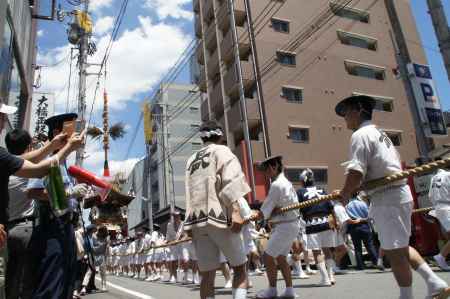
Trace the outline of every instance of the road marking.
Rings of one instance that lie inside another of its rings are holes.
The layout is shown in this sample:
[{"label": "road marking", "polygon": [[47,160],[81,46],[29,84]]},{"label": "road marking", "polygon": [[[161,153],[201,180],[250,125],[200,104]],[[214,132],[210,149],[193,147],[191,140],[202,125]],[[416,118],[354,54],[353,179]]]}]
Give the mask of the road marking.
[{"label": "road marking", "polygon": [[[152,297],[151,296],[140,293],[120,286],[107,281],[107,285],[120,291],[134,296],[143,299],[156,299]],[[95,279],[99,281],[101,281],[101,279],[97,277]]]}]

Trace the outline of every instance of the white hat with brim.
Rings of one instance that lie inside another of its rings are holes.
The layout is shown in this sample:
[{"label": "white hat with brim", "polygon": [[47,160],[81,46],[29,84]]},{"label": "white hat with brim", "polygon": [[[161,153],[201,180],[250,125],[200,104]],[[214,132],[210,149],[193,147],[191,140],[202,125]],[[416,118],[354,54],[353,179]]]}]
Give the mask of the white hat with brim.
[{"label": "white hat with brim", "polygon": [[0,113],[7,114],[14,114],[17,110],[18,108],[14,106],[10,106],[2,103],[0,103]]}]

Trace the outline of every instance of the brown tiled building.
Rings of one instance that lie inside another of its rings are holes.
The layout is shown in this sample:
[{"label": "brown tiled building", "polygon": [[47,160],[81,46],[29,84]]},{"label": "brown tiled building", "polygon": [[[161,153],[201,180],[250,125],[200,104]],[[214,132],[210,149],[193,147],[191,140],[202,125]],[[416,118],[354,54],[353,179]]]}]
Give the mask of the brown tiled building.
[{"label": "brown tiled building", "polygon": [[[391,27],[384,1],[378,0],[343,1],[315,0],[249,0],[252,8],[253,21],[267,117],[266,121],[272,154],[283,154],[287,175],[295,184],[302,169],[309,167],[315,170],[317,180],[331,190],[340,186],[343,181],[343,167],[339,165],[347,159],[350,134],[342,118],[337,117],[334,112],[335,104],[344,97],[354,94],[366,94],[374,96],[378,101],[373,120],[390,135],[406,163],[412,162],[418,155],[415,132],[403,80],[394,74],[397,64],[395,47],[391,35]],[[226,128],[228,145],[242,158],[243,135],[239,97],[238,79],[234,59],[232,31],[227,0],[194,0],[195,32],[201,42],[196,54],[201,73],[198,85],[205,96],[201,106],[202,119],[217,119]],[[264,158],[261,123],[252,68],[252,51],[249,43],[244,0],[235,0],[235,13],[243,80],[245,90],[252,147],[255,162]],[[412,62],[427,64],[408,1],[395,1],[403,32],[407,40]]]}]

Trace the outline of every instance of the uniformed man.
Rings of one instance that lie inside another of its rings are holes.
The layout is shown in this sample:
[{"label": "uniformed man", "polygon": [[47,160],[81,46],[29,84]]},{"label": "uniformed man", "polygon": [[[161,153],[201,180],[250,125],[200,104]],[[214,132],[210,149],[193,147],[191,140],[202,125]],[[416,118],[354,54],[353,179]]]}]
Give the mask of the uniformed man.
[{"label": "uniformed man", "polygon": [[267,276],[269,284],[269,288],[258,292],[257,298],[273,298],[278,296],[276,287],[277,279],[277,264],[280,269],[286,284],[286,288],[280,297],[285,298],[295,298],[296,295],[292,286],[292,280],[290,267],[286,259],[294,241],[298,235],[300,230],[298,218],[300,213],[296,210],[277,215],[272,215],[276,208],[282,208],[292,204],[298,203],[297,195],[293,186],[287,179],[283,172],[282,156],[275,156],[265,159],[259,166],[259,170],[264,172],[265,176],[272,181],[269,192],[260,210],[256,213],[261,218],[271,221],[272,231],[264,256]]},{"label": "uniformed man", "polygon": [[[429,298],[434,298],[438,295],[448,291],[448,285],[434,273],[416,250],[408,245],[411,232],[411,217],[413,206],[413,201],[410,189],[405,180],[372,190],[369,194],[371,198],[371,204],[368,216],[373,219],[379,235],[381,246],[389,260],[395,277],[400,288],[400,299],[406,299],[413,298],[412,289],[412,277],[411,266],[420,274],[427,284]],[[339,195],[345,204],[364,182],[384,177],[402,171],[400,156],[389,137],[379,128],[371,122],[375,101],[372,97],[364,96],[351,96],[339,102],[335,108],[336,114],[344,118],[348,129],[353,131],[350,144],[350,158],[346,164],[345,183],[341,191],[336,191],[336,195]]]},{"label": "uniformed man", "polygon": [[[85,184],[73,185],[67,173],[64,160],[60,161],[60,169],[63,177],[63,181],[69,201],[69,207],[63,215],[57,216],[53,210],[49,203],[49,195],[46,190],[43,179],[31,179],[28,184],[28,192],[31,197],[35,199],[38,204],[39,224],[34,230],[31,245],[34,255],[35,261],[39,264],[38,268],[39,274],[37,275],[38,281],[37,285],[33,293],[33,298],[46,298],[63,299],[72,297],[75,278],[76,251],[74,231],[72,221],[72,217],[77,205],[77,199],[81,198],[87,194],[88,189]],[[44,122],[48,127],[49,131],[48,135],[50,140],[63,131],[63,124],[67,121],[73,121],[77,118],[77,114],[73,113],[61,114],[49,118]]]},{"label": "uniformed man", "polygon": [[200,294],[202,299],[214,297],[214,283],[216,270],[220,265],[220,252],[222,251],[234,270],[232,287],[233,299],[246,299],[247,285],[246,257],[243,246],[241,230],[243,221],[240,216],[238,200],[248,193],[250,189],[246,181],[238,159],[227,146],[221,145],[224,134],[222,129],[216,121],[207,121],[200,126],[200,136],[204,144],[202,148],[188,159],[186,170],[186,213],[185,230],[192,234],[193,241],[198,259],[198,265],[202,277],[201,281]]},{"label": "uniformed man", "polygon": [[[450,173],[448,170],[440,169],[436,173],[432,178],[430,184],[429,194],[429,198],[432,203],[435,210],[436,218],[438,219],[443,232],[445,233],[447,240],[450,240]],[[441,269],[445,271],[450,271],[450,267],[445,260],[450,252],[450,241],[446,241],[448,242],[442,247],[439,254],[433,257],[436,262]]]}]

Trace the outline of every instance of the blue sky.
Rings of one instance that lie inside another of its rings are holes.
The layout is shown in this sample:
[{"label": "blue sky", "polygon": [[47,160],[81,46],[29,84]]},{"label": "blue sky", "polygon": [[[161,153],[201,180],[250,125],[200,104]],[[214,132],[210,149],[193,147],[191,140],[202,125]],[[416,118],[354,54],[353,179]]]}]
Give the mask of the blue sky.
[{"label": "blue sky", "polygon": [[[143,156],[145,151],[142,128],[139,131],[128,157],[125,156],[130,144],[140,113],[141,102],[150,95],[157,84],[193,38],[193,20],[191,0],[130,0],[118,38],[112,50],[110,61],[107,67],[107,77],[100,80],[100,88],[94,105],[93,124],[101,125],[101,111],[103,100],[102,94],[105,87],[108,92],[110,100],[110,123],[121,121],[127,125],[128,133],[124,139],[111,144],[111,167],[113,172],[129,169],[138,158]],[[70,18],[68,17],[62,22],[39,21],[38,64],[49,65],[62,62],[55,66],[42,69],[42,87],[39,91],[53,91],[57,96],[57,111],[64,112],[66,106],[70,59],[68,57],[70,50],[66,32]],[[450,86],[429,15],[427,11],[426,0],[411,0],[414,15],[421,38],[444,110],[450,110]],[[88,60],[93,63],[99,63],[103,55],[115,17],[123,0],[91,0],[92,15],[95,26],[93,39],[99,51]],[[103,152],[99,143],[89,142],[87,146],[87,158],[85,164],[87,168],[99,173],[103,164]],[[70,94],[71,111],[76,108],[76,98],[77,74],[74,60]],[[88,88],[87,101],[89,114],[96,84],[96,77],[92,76],[88,78]],[[188,67],[186,65],[177,81],[187,82]],[[76,8],[70,5],[64,0],[59,0],[63,8],[69,11]],[[443,1],[447,15],[450,15],[450,1]],[[42,14],[48,10],[48,1],[43,1]],[[90,72],[95,72],[97,68],[91,67]]]}]

